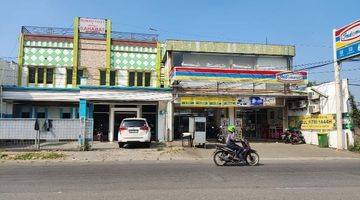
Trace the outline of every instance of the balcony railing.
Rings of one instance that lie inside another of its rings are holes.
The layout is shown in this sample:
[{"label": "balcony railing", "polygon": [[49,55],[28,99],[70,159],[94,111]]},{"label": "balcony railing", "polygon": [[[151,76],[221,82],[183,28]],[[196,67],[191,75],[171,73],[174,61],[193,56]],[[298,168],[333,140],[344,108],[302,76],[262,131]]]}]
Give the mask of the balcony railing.
[{"label": "balcony railing", "polygon": [[66,36],[73,36],[73,29],[69,28],[64,28],[50,27],[46,27],[28,26],[22,26],[22,28],[21,32],[25,34],[40,35],[47,35]]},{"label": "balcony railing", "polygon": [[[74,33],[72,28],[66,28],[48,27],[26,26],[22,26],[21,32],[24,34],[39,35],[60,36],[73,36],[73,32]],[[112,31],[111,34],[112,39],[125,40],[135,41],[150,42],[154,42],[158,41],[158,35],[156,34],[133,33],[131,32],[120,32]],[[80,33],[80,37],[83,38],[89,38],[104,39],[107,37],[103,34],[84,33]]]}]

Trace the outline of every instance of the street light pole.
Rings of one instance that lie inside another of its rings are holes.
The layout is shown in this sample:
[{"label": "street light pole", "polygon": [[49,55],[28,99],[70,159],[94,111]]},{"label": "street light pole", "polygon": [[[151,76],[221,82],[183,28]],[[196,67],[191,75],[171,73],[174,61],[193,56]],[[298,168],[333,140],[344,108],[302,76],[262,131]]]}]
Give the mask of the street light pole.
[{"label": "street light pole", "polygon": [[336,50],[336,46],[335,34],[336,30],[334,28],[333,33],[333,54],[335,83],[336,112],[336,117],[337,137],[337,149],[344,149],[343,144],[343,140],[342,113],[342,106],[343,102],[342,93],[341,79],[340,74],[340,66],[341,62],[337,61]]}]

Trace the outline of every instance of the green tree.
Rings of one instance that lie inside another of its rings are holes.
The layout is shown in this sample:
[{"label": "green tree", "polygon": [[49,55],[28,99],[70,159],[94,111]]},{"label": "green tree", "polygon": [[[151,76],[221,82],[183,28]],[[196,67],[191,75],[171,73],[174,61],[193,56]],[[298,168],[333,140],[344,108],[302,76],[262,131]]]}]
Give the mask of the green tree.
[{"label": "green tree", "polygon": [[349,114],[351,118],[354,125],[355,126],[360,127],[360,111],[357,107],[354,96],[350,94],[349,100],[350,106],[351,109]]}]

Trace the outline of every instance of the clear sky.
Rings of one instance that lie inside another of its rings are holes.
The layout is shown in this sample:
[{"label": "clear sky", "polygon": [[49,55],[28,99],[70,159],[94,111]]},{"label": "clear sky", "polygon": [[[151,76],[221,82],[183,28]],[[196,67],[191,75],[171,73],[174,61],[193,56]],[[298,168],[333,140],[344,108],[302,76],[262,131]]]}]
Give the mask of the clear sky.
[{"label": "clear sky", "polygon": [[[61,27],[72,28],[72,20],[77,16],[112,19],[114,31],[154,33],[154,31],[149,31],[149,27],[156,29],[161,39],[183,39],[229,41],[259,43],[284,44],[291,44],[296,46],[296,55],[294,59],[294,65],[323,61],[332,59],[332,29],[340,27],[360,18],[360,0],[350,0],[338,1],[332,0],[260,0],[254,1],[246,0],[196,0],[131,0],[127,1],[85,0],[2,0],[1,4],[0,19],[0,57],[17,57],[18,37],[22,25]],[[342,78],[349,78],[351,83],[360,84],[360,62],[353,62],[343,64]],[[310,80],[320,82],[333,80],[332,65],[310,71]],[[360,87],[351,87],[351,91],[355,94],[360,101]]]}]

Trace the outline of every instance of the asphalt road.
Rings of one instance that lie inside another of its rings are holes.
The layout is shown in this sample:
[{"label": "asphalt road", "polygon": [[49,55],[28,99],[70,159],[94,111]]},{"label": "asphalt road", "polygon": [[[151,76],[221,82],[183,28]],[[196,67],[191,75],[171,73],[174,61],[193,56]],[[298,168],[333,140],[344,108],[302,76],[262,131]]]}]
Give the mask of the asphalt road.
[{"label": "asphalt road", "polygon": [[88,200],[97,199],[154,199],[158,200],[167,199],[175,200],[180,199],[290,199],[360,199],[360,160],[334,160],[332,161],[295,161],[291,162],[279,161],[265,161],[262,165],[254,167],[243,166],[217,167],[209,162],[150,162],[131,162],[79,163],[38,163],[16,164],[0,163],[0,199],[84,199]]}]

